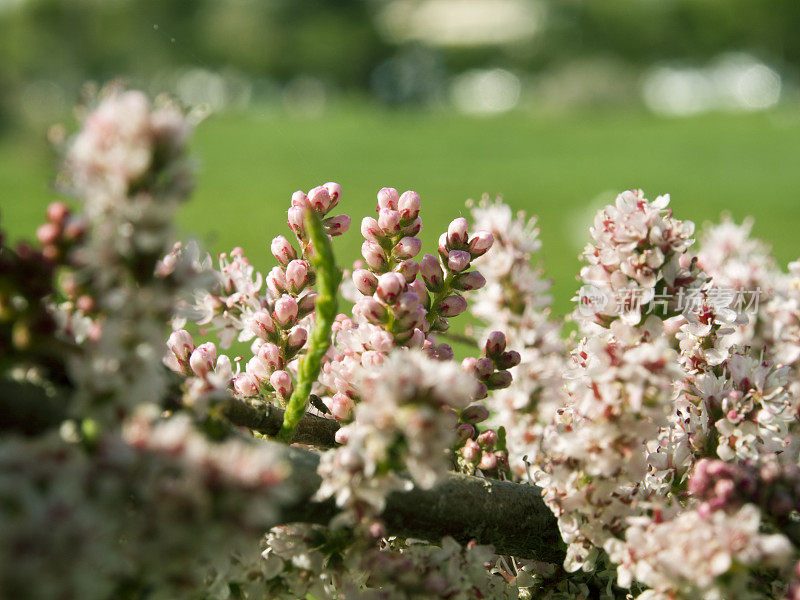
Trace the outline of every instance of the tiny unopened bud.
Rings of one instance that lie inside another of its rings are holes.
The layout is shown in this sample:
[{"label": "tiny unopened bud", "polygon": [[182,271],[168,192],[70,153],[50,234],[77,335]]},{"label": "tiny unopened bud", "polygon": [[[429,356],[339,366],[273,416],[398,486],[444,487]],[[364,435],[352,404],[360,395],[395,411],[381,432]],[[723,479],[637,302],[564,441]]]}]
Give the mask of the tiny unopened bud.
[{"label": "tiny unopened bud", "polygon": [[484,453],[478,465],[480,469],[490,471],[496,469],[498,465],[498,459],[496,455],[492,453]]},{"label": "tiny unopened bud", "polygon": [[372,323],[378,325],[382,325],[387,315],[386,309],[372,297],[365,297],[358,300],[357,306],[366,319]]},{"label": "tiny unopened bud", "polygon": [[276,266],[271,269],[267,276],[267,287],[273,297],[277,297],[284,293],[288,288],[285,275],[283,268]]},{"label": "tiny unopened bud", "polygon": [[460,248],[466,245],[468,236],[468,223],[466,219],[461,217],[455,219],[449,224],[447,232],[447,241],[449,248]]},{"label": "tiny unopened bud", "polygon": [[275,323],[270,315],[267,311],[261,310],[254,313],[249,321],[250,330],[257,336],[262,339],[268,339],[271,335],[275,333],[276,329]]},{"label": "tiny unopened bud", "polygon": [[486,382],[487,386],[491,389],[501,389],[509,387],[513,380],[513,378],[510,372],[505,370],[495,372],[491,375]]},{"label": "tiny unopened bud", "polygon": [[438,308],[440,314],[445,317],[454,317],[459,315],[466,311],[468,306],[466,299],[458,293],[455,293],[448,296],[441,301]]},{"label": "tiny unopened bud", "polygon": [[308,279],[309,269],[308,264],[305,260],[291,260],[286,267],[285,276],[286,284],[292,292],[297,293],[303,289],[307,285],[309,278]]},{"label": "tiny unopened bud", "polygon": [[482,404],[477,403],[467,406],[460,414],[460,420],[466,423],[475,424],[486,420],[489,416],[489,410]]},{"label": "tiny unopened bud", "polygon": [[488,336],[485,345],[485,350],[486,356],[493,358],[498,357],[502,354],[506,347],[506,338],[503,332],[497,331],[493,331]]},{"label": "tiny unopened bud", "polygon": [[289,227],[294,233],[300,237],[303,237],[305,232],[304,223],[304,211],[305,209],[299,206],[293,206],[287,210],[287,223]]},{"label": "tiny unopened bud", "polygon": [[378,217],[378,223],[384,234],[388,236],[395,235],[401,230],[400,220],[400,215],[398,211],[389,209],[380,209]]},{"label": "tiny unopened bud", "polygon": [[393,188],[383,188],[377,193],[378,209],[385,209],[397,210],[398,207],[399,195],[397,190]]},{"label": "tiny unopened bud", "polygon": [[440,290],[444,281],[444,274],[437,258],[430,254],[425,254],[420,263],[420,272],[425,284],[430,291],[435,292]]},{"label": "tiny unopened bud", "polygon": [[492,246],[494,242],[494,237],[492,233],[488,231],[483,230],[476,232],[469,242],[469,250],[473,257],[476,258],[486,253]]},{"label": "tiny unopened bud", "polygon": [[378,243],[366,241],[362,244],[361,251],[367,265],[373,269],[378,270],[384,269],[387,263],[387,258],[385,253]]},{"label": "tiny unopened bud", "polygon": [[331,202],[329,208],[335,207],[341,197],[342,193],[342,189],[341,185],[335,182],[328,182],[324,184],[324,185],[331,199]]},{"label": "tiny unopened bud", "polygon": [[206,342],[194,349],[189,359],[189,363],[192,370],[198,377],[203,377],[213,370],[217,359],[217,351],[213,342]]},{"label": "tiny unopened bud", "polygon": [[383,233],[378,224],[377,220],[372,217],[363,217],[360,230],[363,237],[367,240],[373,242],[378,242],[383,237]]},{"label": "tiny unopened bud", "polygon": [[263,343],[258,350],[257,355],[267,363],[271,371],[277,370],[283,368],[283,361],[280,348],[276,345],[272,343]]},{"label": "tiny unopened bud", "polygon": [[62,225],[70,214],[70,211],[68,207],[64,202],[56,201],[49,204],[46,211],[46,218],[51,222],[58,225]]},{"label": "tiny unopened bud", "polygon": [[520,364],[521,360],[521,355],[516,351],[507,351],[502,353],[500,357],[496,360],[496,364],[499,369],[509,369]]},{"label": "tiny unopened bud", "polygon": [[324,214],[329,210],[331,199],[327,189],[323,186],[318,186],[309,191],[308,198],[309,204],[316,212]]},{"label": "tiny unopened bud", "polygon": [[402,220],[406,222],[416,219],[419,214],[421,207],[421,198],[417,192],[410,190],[403,193],[400,197],[398,203],[398,208]]},{"label": "tiny unopened bud", "polygon": [[351,223],[351,219],[349,215],[341,214],[336,216],[328,218],[323,221],[323,224],[328,234],[333,237],[339,236],[345,233],[349,230]]},{"label": "tiny unopened bud", "polygon": [[410,283],[414,281],[420,269],[420,264],[410,258],[405,260],[395,267],[395,271],[401,274],[407,283]]},{"label": "tiny unopened bud", "polygon": [[378,285],[376,291],[377,298],[387,305],[391,305],[395,303],[399,296],[404,290],[406,286],[404,278],[398,273],[391,272],[381,275],[378,279]]},{"label": "tiny unopened bud", "polygon": [[482,357],[476,360],[475,369],[475,375],[480,379],[485,379],[489,377],[494,371],[494,366],[493,362],[490,358]]},{"label": "tiny unopened bud", "polygon": [[468,423],[463,423],[458,426],[456,433],[458,440],[466,440],[471,438],[475,435],[475,430],[474,426]]},{"label": "tiny unopened bud", "polygon": [[241,373],[234,378],[233,383],[234,388],[239,395],[246,397],[256,395],[259,390],[258,382],[254,376],[248,373]]},{"label": "tiny unopened bud", "polygon": [[488,395],[488,387],[484,383],[480,381],[476,381],[475,392],[474,390],[473,398],[476,400],[480,400],[486,398]]},{"label": "tiny unopened bud", "polygon": [[287,371],[281,370],[273,372],[269,379],[270,384],[281,398],[286,399],[290,396],[293,388],[293,384],[291,376]]},{"label": "tiny unopened bud", "polygon": [[458,290],[467,291],[480,289],[484,287],[486,283],[484,276],[479,271],[468,271],[460,274],[453,279],[453,287]]},{"label": "tiny unopened bud", "polygon": [[191,334],[188,331],[181,329],[172,332],[167,341],[167,345],[170,350],[181,363],[185,363],[195,348]]},{"label": "tiny unopened bud", "polygon": [[36,233],[36,237],[40,244],[44,245],[51,244],[57,241],[61,232],[60,226],[52,222],[46,222],[38,226]]},{"label": "tiny unopened bud", "polygon": [[475,441],[471,439],[467,439],[461,451],[463,458],[468,462],[472,464],[478,464],[482,455],[482,450]]},{"label": "tiny unopened bud", "polygon": [[291,261],[297,257],[296,251],[288,239],[281,235],[280,235],[272,239],[270,247],[271,252],[278,262],[285,266]]},{"label": "tiny unopened bud", "polygon": [[273,315],[278,324],[284,327],[295,320],[298,315],[298,305],[296,300],[292,297],[287,295],[282,295],[275,303],[274,311]]},{"label": "tiny unopened bud", "polygon": [[318,294],[312,291],[308,291],[298,299],[298,319],[302,318],[309,314],[314,310]]},{"label": "tiny unopened bud", "polygon": [[459,250],[451,250],[448,255],[447,264],[449,270],[456,273],[460,273],[470,266],[471,256],[468,252]]},{"label": "tiny unopened bud", "polygon": [[293,353],[295,352],[304,346],[308,338],[308,333],[305,328],[297,326],[292,329],[287,337],[288,351]]},{"label": "tiny unopened bud", "polygon": [[403,227],[402,232],[404,236],[417,236],[421,232],[423,225],[421,217],[418,217],[409,224]]},{"label": "tiny unopened bud", "polygon": [[247,363],[245,367],[246,373],[252,376],[260,382],[268,381],[272,372],[274,371],[266,361],[258,355],[251,358]]},{"label": "tiny unopened bud", "polygon": [[353,272],[352,277],[353,283],[360,293],[366,296],[370,296],[375,293],[378,285],[378,279],[376,275],[365,269],[357,269]]},{"label": "tiny unopened bud", "polygon": [[291,199],[291,207],[297,207],[302,209],[309,206],[309,200],[307,195],[303,191],[297,190],[299,191],[294,192]]},{"label": "tiny unopened bud", "polygon": [[415,257],[420,252],[422,244],[421,240],[416,237],[407,237],[402,238],[395,246],[392,251],[395,257],[399,259],[410,259]]}]

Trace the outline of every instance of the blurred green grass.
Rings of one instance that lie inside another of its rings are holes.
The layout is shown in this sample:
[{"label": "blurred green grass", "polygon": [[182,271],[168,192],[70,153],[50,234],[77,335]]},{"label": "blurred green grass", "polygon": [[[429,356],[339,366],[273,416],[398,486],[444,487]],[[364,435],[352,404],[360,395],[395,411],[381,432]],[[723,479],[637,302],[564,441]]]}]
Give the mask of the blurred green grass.
[{"label": "blurred green grass", "polygon": [[[755,234],[769,241],[782,264],[800,255],[797,231],[800,220],[800,110],[787,108],[767,114],[710,115],[681,119],[663,119],[643,113],[595,113],[550,117],[515,114],[479,119],[438,112],[394,112],[359,106],[339,107],[318,119],[304,119],[263,111],[214,116],[199,126],[192,150],[198,162],[198,187],[193,200],[181,209],[180,224],[186,236],[196,236],[214,252],[241,245],[257,267],[271,266],[268,244],[274,235],[286,232],[285,213],[292,192],[334,179],[344,187],[341,209],[353,216],[354,226],[335,246],[343,263],[356,259],[361,241],[357,226],[363,216],[374,212],[376,190],[383,186],[417,190],[423,197],[423,250],[431,251],[449,220],[465,213],[464,200],[502,193],[511,206],[538,215],[544,246],[540,257],[553,281],[556,312],[568,312],[579,262],[577,256],[587,237],[592,210],[626,188],[642,187],[650,198],[670,192],[676,216],[702,224],[728,210],[738,221],[750,214],[756,217]],[[53,194],[50,188],[55,162],[42,139],[0,139],[0,209],[3,227],[14,237],[31,236]]]}]

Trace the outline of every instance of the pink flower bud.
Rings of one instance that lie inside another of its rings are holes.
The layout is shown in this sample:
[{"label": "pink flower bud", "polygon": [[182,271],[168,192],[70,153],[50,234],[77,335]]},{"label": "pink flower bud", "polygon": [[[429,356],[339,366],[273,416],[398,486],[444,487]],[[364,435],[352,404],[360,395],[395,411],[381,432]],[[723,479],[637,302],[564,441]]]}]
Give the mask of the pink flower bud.
[{"label": "pink flower bud", "polygon": [[327,405],[335,419],[339,421],[349,420],[352,414],[353,409],[355,405],[354,401],[348,396],[341,393],[336,393],[331,399],[329,404]]},{"label": "pink flower bud", "polygon": [[417,217],[416,219],[402,229],[403,235],[411,237],[416,236],[422,231],[423,223],[421,217]]},{"label": "pink flower bud", "polygon": [[483,275],[477,271],[471,271],[467,272],[461,273],[453,280],[453,288],[464,291],[476,290],[485,286],[486,281]]},{"label": "pink flower bud", "polygon": [[46,218],[51,222],[57,225],[63,225],[64,222],[70,214],[70,210],[64,202],[56,201],[49,204],[46,211]]},{"label": "pink flower bud", "polygon": [[36,233],[36,237],[40,244],[45,245],[54,243],[58,239],[61,232],[60,227],[56,224],[49,221],[38,226]]},{"label": "pink flower bud", "polygon": [[491,359],[486,357],[483,357],[476,360],[474,374],[480,379],[485,379],[489,377],[494,371],[494,365]]},{"label": "pink flower bud", "polygon": [[323,186],[318,186],[309,191],[308,198],[309,203],[316,212],[324,214],[329,208],[331,202],[331,198],[327,189]]},{"label": "pink flower bud", "polygon": [[466,461],[473,464],[477,464],[479,462],[482,455],[482,450],[474,440],[468,439],[461,450],[461,454]]},{"label": "pink flower bud", "polygon": [[314,310],[318,294],[312,291],[308,291],[298,299],[298,319],[310,314]]},{"label": "pink flower bud", "polygon": [[198,377],[203,377],[213,370],[217,357],[217,351],[213,342],[206,342],[197,347],[191,354],[189,359],[189,363],[192,370]]},{"label": "pink flower bud", "polygon": [[395,313],[397,317],[401,318],[407,315],[410,315],[416,312],[420,306],[420,301],[418,295],[412,291],[406,291],[400,295],[395,304]]},{"label": "pink flower bud", "polygon": [[335,182],[329,182],[324,184],[324,186],[328,192],[331,199],[331,202],[328,209],[331,209],[337,205],[340,198],[342,194],[342,189],[341,185]]},{"label": "pink flower bud", "polygon": [[298,207],[302,209],[309,206],[309,200],[307,194],[299,190],[294,192],[291,199],[291,207]]},{"label": "pink flower bud", "polygon": [[286,283],[292,292],[297,293],[303,289],[308,284],[308,272],[309,270],[307,261],[297,259],[292,261],[286,266],[285,277]]},{"label": "pink flower bud", "polygon": [[253,396],[257,394],[259,390],[258,382],[255,377],[248,373],[241,373],[234,378],[233,383],[234,388],[239,395],[246,397]]},{"label": "pink flower bud", "polygon": [[490,414],[488,409],[482,404],[471,404],[461,411],[460,415],[460,419],[466,423],[474,424],[487,420]]},{"label": "pink flower bud", "polygon": [[463,423],[458,426],[456,434],[457,434],[457,439],[462,440],[466,440],[471,438],[475,433],[475,427],[468,423]]},{"label": "pink flower bud", "polygon": [[270,384],[281,398],[286,399],[290,396],[293,388],[293,384],[291,376],[287,371],[280,370],[273,372],[270,378]]},{"label": "pink flower bud", "polygon": [[377,193],[378,206],[378,210],[383,209],[387,209],[396,210],[398,206],[399,195],[397,190],[393,188],[383,188]]},{"label": "pink flower bud", "polygon": [[387,262],[387,258],[385,253],[378,243],[366,241],[362,244],[361,251],[367,265],[373,269],[380,270],[386,266]]},{"label": "pink flower bud", "polygon": [[398,273],[391,272],[381,275],[378,279],[378,285],[376,291],[376,296],[384,303],[388,305],[394,304],[398,297],[404,290],[406,286],[404,278]]},{"label": "pink flower bud", "polygon": [[367,240],[373,242],[378,242],[383,237],[383,233],[376,219],[372,217],[363,217],[360,230],[363,237]]},{"label": "pink flower bud", "polygon": [[274,311],[273,315],[278,324],[284,327],[295,320],[298,315],[298,305],[296,300],[292,297],[287,295],[282,295],[275,303]]},{"label": "pink flower bud", "polygon": [[455,293],[448,296],[440,302],[438,309],[440,314],[445,317],[454,317],[466,311],[468,306],[467,302],[459,293]]},{"label": "pink flower bud", "polygon": [[369,345],[372,349],[383,353],[387,353],[391,351],[394,345],[394,340],[392,334],[382,329],[375,329],[369,336]]},{"label": "pink flower bud", "polygon": [[432,254],[425,254],[422,259],[420,265],[420,272],[427,288],[434,292],[441,290],[444,280],[444,274],[438,260]]},{"label": "pink flower bud", "polygon": [[191,334],[187,331],[182,329],[171,332],[173,333],[168,337],[167,345],[169,349],[181,363],[185,363],[195,348]]},{"label": "pink flower bud", "polygon": [[275,266],[271,269],[267,276],[267,287],[273,297],[277,297],[287,291],[287,284],[284,270],[280,267]]},{"label": "pink flower bud", "polygon": [[434,356],[437,360],[448,361],[454,359],[454,352],[452,348],[449,344],[443,343],[439,343],[434,348]]},{"label": "pink flower bud", "polygon": [[260,382],[268,381],[273,370],[267,362],[267,361],[259,356],[253,356],[248,362],[245,367],[246,373],[250,375]]},{"label": "pink flower bud", "polygon": [[328,234],[333,237],[339,236],[345,233],[349,230],[351,223],[350,215],[342,214],[324,220],[323,224]]},{"label": "pink flower bud", "polygon": [[506,338],[503,332],[497,331],[491,331],[488,336],[484,348],[486,356],[491,357],[499,357],[506,347]]},{"label": "pink flower bud", "polygon": [[468,252],[459,250],[451,250],[448,255],[447,264],[450,271],[457,273],[459,273],[469,267],[471,259],[471,256]]},{"label": "pink flower bud", "polygon": [[257,356],[264,360],[267,364],[270,370],[273,371],[283,368],[283,361],[280,348],[276,345],[272,343],[264,343],[258,350]]},{"label": "pink flower bud", "polygon": [[255,335],[262,339],[268,339],[271,335],[275,333],[276,329],[275,323],[270,315],[267,311],[261,310],[253,314],[249,321],[249,328]]},{"label": "pink flower bud", "polygon": [[476,232],[469,242],[469,250],[473,257],[476,258],[486,253],[492,246],[494,242],[494,237],[491,232],[483,230]]},{"label": "pink flower bud", "polygon": [[352,277],[353,283],[360,293],[366,296],[370,296],[375,293],[378,283],[378,279],[375,274],[365,269],[357,269],[353,272]]},{"label": "pink flower bud", "polygon": [[480,469],[490,471],[496,469],[498,465],[498,459],[496,455],[492,453],[484,453],[478,465]]},{"label": "pink flower bud", "polygon": [[401,230],[400,221],[400,215],[398,211],[389,209],[380,209],[378,217],[378,223],[384,234],[388,236],[397,234]]},{"label": "pink flower bud", "polygon": [[414,281],[420,269],[420,265],[412,259],[406,259],[395,267],[395,271],[402,275],[407,283],[410,283]]},{"label": "pink flower bud", "polygon": [[377,325],[381,325],[386,317],[387,313],[385,308],[372,297],[364,297],[358,300],[357,305],[359,309],[366,319],[372,323]]},{"label": "pink flower bud", "polygon": [[463,359],[461,363],[461,367],[463,371],[474,374],[476,372],[477,364],[477,358],[469,356]]},{"label": "pink flower bud", "polygon": [[425,332],[419,329],[415,329],[410,339],[405,343],[409,348],[420,349],[422,348],[425,341]]},{"label": "pink flower bud", "polygon": [[408,285],[408,289],[416,294],[423,306],[427,307],[429,306],[430,298],[426,284],[422,280],[416,279]]},{"label": "pink flower bud", "polygon": [[295,352],[304,346],[308,338],[308,333],[306,329],[298,326],[293,328],[290,332],[287,338],[288,350],[291,352]]},{"label": "pink flower bud", "polygon": [[477,438],[477,442],[479,446],[486,450],[493,450],[496,445],[498,441],[498,436],[496,431],[490,429],[481,433]]},{"label": "pink flower bud", "polygon": [[421,207],[421,198],[417,192],[410,190],[403,193],[400,197],[398,203],[398,208],[402,220],[406,222],[412,221],[418,217]]},{"label": "pink flower bud", "polygon": [[448,248],[459,248],[466,245],[468,237],[468,222],[463,216],[455,219],[449,224],[447,232],[447,238]]},{"label": "pink flower bud", "polygon": [[509,369],[520,364],[521,360],[521,355],[516,351],[507,351],[502,353],[500,357],[496,361],[497,367],[500,369]]},{"label": "pink flower bud", "polygon": [[304,237],[305,233],[304,224],[304,208],[297,206],[293,206],[287,210],[287,223],[290,229],[299,237]]},{"label": "pink flower bud", "polygon": [[491,389],[500,389],[509,387],[513,380],[513,378],[510,372],[506,370],[502,370],[494,373],[487,379],[487,386]]},{"label": "pink flower bud", "polygon": [[473,396],[475,400],[485,399],[488,395],[488,389],[486,385],[482,382],[476,381],[475,391]]},{"label": "pink flower bud", "polygon": [[386,357],[384,353],[372,350],[368,350],[361,355],[361,363],[362,367],[367,368],[375,368],[380,366],[384,361]]},{"label": "pink flower bud", "polygon": [[399,259],[410,259],[415,257],[420,252],[422,244],[421,240],[416,237],[403,237],[395,246],[393,249],[394,256]]},{"label": "pink flower bud", "polygon": [[272,239],[270,248],[271,252],[278,262],[285,266],[292,260],[297,257],[296,251],[288,239],[281,235],[280,235]]}]

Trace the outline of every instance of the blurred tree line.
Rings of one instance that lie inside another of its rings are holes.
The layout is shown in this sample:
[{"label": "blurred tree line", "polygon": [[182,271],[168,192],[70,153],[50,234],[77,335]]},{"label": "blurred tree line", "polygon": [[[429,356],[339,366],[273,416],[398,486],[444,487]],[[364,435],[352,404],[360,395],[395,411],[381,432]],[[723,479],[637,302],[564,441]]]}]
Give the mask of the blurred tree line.
[{"label": "blurred tree line", "polygon": [[[21,106],[20,90],[32,82],[43,81],[69,96],[70,103],[83,80],[101,81],[120,75],[138,83],[179,68],[196,67],[211,70],[232,69],[246,77],[267,78],[280,84],[300,74],[316,77],[342,91],[369,92],[375,70],[396,54],[408,51],[407,43],[387,40],[376,23],[376,16],[391,0],[0,0],[0,121],[10,122]],[[540,33],[525,42],[453,48],[430,48],[445,75],[476,66],[502,66],[534,73],[580,57],[607,56],[640,67],[662,60],[701,61],[728,50],[746,50],[791,75],[800,65],[800,0],[530,0],[541,7],[545,23]]]}]

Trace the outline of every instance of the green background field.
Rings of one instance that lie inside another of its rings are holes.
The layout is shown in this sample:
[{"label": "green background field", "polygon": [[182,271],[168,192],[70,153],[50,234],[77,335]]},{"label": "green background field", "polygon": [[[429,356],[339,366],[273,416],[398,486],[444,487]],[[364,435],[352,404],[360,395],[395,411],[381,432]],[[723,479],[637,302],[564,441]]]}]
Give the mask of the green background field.
[{"label": "green background field", "polygon": [[[335,179],[345,188],[341,208],[354,218],[354,226],[336,247],[343,263],[356,259],[361,241],[357,226],[364,215],[373,214],[377,189],[383,186],[415,189],[423,196],[424,250],[434,251],[436,239],[451,218],[467,213],[463,201],[486,194],[502,194],[513,207],[539,216],[544,247],[540,257],[554,282],[555,308],[560,314],[569,310],[578,264],[577,256],[587,237],[592,211],[622,189],[641,186],[650,197],[670,192],[676,216],[701,224],[728,211],[738,220],[750,214],[756,217],[755,233],[772,244],[779,260],[784,264],[800,255],[797,231],[800,219],[800,112],[791,109],[752,115],[717,115],[680,119],[662,119],[642,113],[596,113],[558,117],[531,117],[518,112],[485,120],[434,112],[395,112],[362,106],[343,106],[318,119],[305,120],[254,109],[246,113],[213,116],[199,126],[192,148],[198,170],[198,188],[191,202],[182,208],[179,222],[185,235],[198,237],[213,252],[240,245],[259,268],[272,265],[267,245],[275,234],[285,232],[285,210],[292,192]],[[39,139],[31,135],[0,139],[0,209],[3,228],[14,237],[31,236],[49,200],[55,197],[50,187],[57,160],[44,143],[44,132]]]}]

